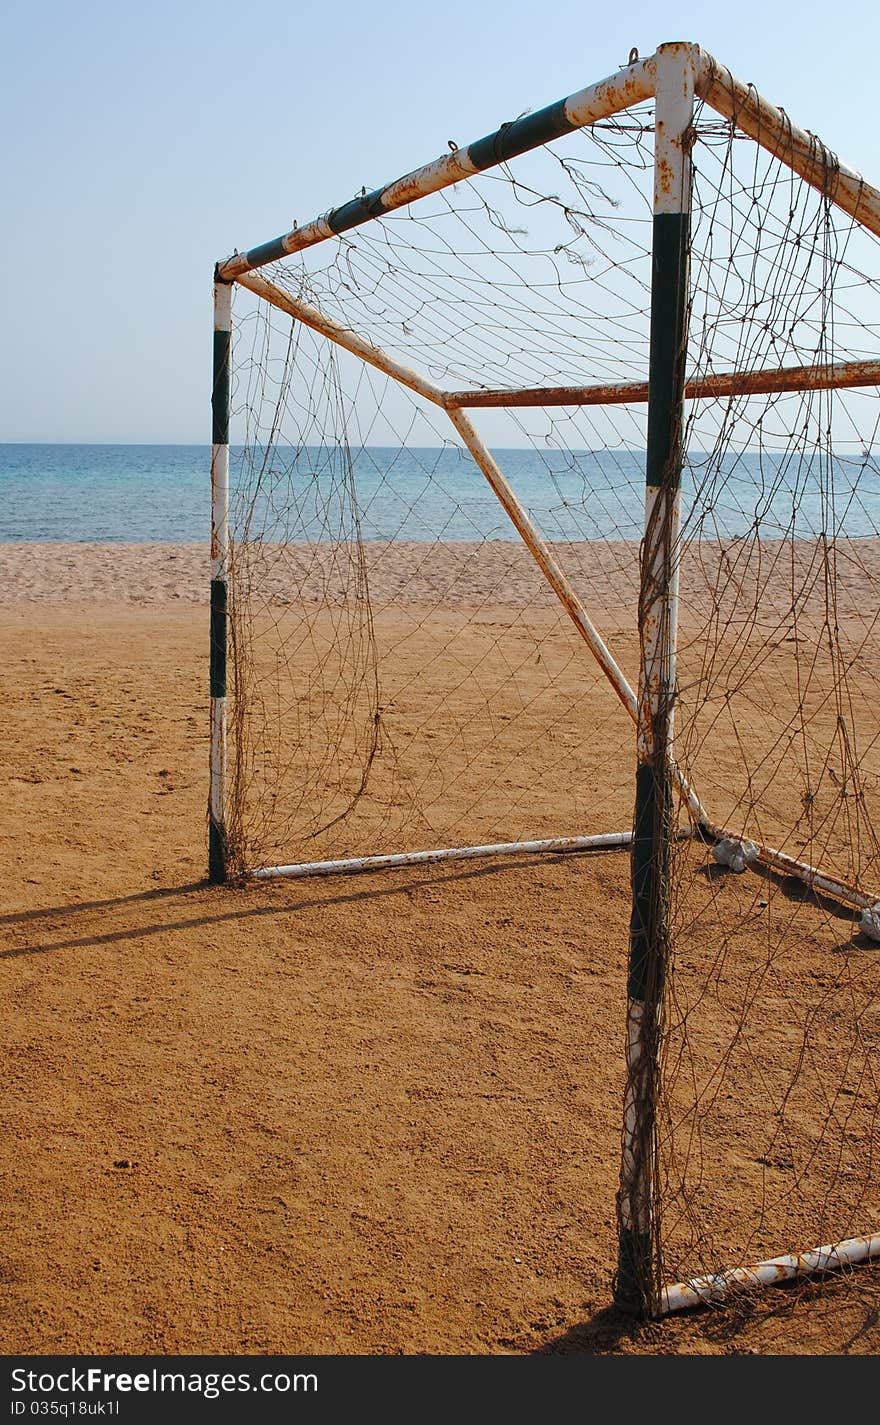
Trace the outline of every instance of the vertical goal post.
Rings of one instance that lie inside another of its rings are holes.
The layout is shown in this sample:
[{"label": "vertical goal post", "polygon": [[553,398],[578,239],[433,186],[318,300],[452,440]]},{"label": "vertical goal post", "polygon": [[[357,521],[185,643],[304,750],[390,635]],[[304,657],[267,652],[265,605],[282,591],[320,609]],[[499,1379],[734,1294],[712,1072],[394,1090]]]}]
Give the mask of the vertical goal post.
[{"label": "vertical goal post", "polygon": [[[621,1308],[643,1317],[728,1297],[732,1292],[880,1257],[880,1234],[870,1233],[792,1255],[756,1261],[667,1285],[662,1277],[658,1221],[657,1111],[665,1020],[664,993],[670,959],[670,852],[682,835],[675,824],[677,802],[684,806],[693,836],[715,845],[732,842],[747,862],[789,877],[862,912],[862,929],[880,938],[879,897],[858,882],[761,840],[754,844],[714,817],[675,750],[682,473],[686,458],[686,403],[789,393],[852,391],[880,388],[880,360],[871,358],[687,372],[694,104],[699,100],[874,237],[880,237],[880,193],[695,44],[671,43],[611,76],[284,234],[218,263],[215,269],[211,535],[209,880],[220,884],[231,874],[226,782],[228,611],[235,556],[229,528],[229,464],[233,288],[240,287],[446,415],[568,619],[592,654],[636,730],[636,789],[632,829],[247,867],[253,877],[326,875],[523,852],[585,851],[626,846],[630,849],[632,897],[626,1016],[626,1081],[618,1203],[618,1250],[615,1298]],[[648,379],[580,384],[449,389],[257,271],[507,163],[568,134],[599,124],[651,99],[654,106],[653,203]],[[470,409],[578,408],[647,405],[644,535],[641,543],[638,606],[639,687],[633,687],[582,597],[466,412]]]},{"label": "vertical goal post", "polygon": [[214,883],[225,882],[227,871],[226,791],[227,755],[227,665],[229,549],[229,438],[232,343],[232,286],[218,278],[214,285],[214,322],[212,379],[211,542],[210,625],[210,787],[208,817],[209,849],[209,879]]},{"label": "vertical goal post", "polygon": [[656,1097],[667,944],[668,863],[672,818],[672,755],[678,611],[678,556],[688,298],[688,263],[690,224],[690,162],[688,145],[694,106],[694,71],[691,53],[670,48],[659,51],[656,61],[655,145],[645,521],[639,602],[640,674],[637,726],[637,761],[632,868],[633,901],[627,997],[627,1078],[619,1208],[619,1255],[616,1292],[619,1305],[641,1313],[655,1304],[660,1285],[654,1282],[656,1257],[653,1218]]}]

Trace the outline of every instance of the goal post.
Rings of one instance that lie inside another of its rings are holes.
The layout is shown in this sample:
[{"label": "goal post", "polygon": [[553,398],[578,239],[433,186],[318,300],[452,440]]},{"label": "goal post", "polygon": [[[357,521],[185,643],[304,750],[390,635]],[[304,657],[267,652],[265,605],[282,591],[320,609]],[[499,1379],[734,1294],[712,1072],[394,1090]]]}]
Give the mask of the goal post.
[{"label": "goal post", "polygon": [[[629,850],[631,899],[614,1299],[623,1310],[647,1317],[880,1256],[880,1202],[872,1182],[880,1044],[880,983],[859,947],[880,939],[880,842],[871,811],[880,788],[880,738],[871,641],[880,625],[880,486],[872,447],[880,438],[880,193],[696,45],[673,42],[605,79],[215,267],[211,553],[209,877],[300,878],[520,854]],[[744,1158],[732,1104],[753,1073],[763,1086],[748,1130],[767,1150]],[[858,916],[856,952],[840,968],[834,918]],[[635,804],[609,747],[627,746],[635,727]],[[792,1015],[785,1042],[768,1047],[780,998]],[[576,718],[586,692],[598,720],[586,735]],[[252,303],[237,322],[233,360],[233,297]],[[533,789],[547,766],[546,806]],[[728,1187],[742,1173],[742,1202]]]},{"label": "goal post", "polygon": [[624,1137],[619,1198],[619,1257],[616,1290],[618,1304],[642,1313],[656,1302],[658,1289],[653,1197],[659,1049],[668,945],[669,855],[674,793],[669,768],[673,753],[678,607],[678,573],[690,234],[690,176],[689,139],[693,116],[695,78],[692,55],[686,47],[664,47],[656,58],[655,139],[645,518],[638,617],[640,649],[636,790],[632,852],[633,901],[628,979]]},{"label": "goal post", "polygon": [[212,393],[210,648],[210,786],[208,816],[209,853],[209,878],[212,883],[223,883],[227,874],[226,796],[227,748],[227,638],[229,554],[228,510],[229,494],[229,431],[232,346],[232,286],[215,275]]}]

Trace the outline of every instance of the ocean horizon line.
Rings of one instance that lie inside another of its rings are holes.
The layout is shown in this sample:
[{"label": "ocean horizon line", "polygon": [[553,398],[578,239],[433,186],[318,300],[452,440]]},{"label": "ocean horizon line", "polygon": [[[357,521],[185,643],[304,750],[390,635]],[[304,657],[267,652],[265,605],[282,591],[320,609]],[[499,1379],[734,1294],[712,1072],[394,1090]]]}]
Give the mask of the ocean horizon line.
[{"label": "ocean horizon line", "polygon": [[[469,453],[459,445],[349,447],[327,443],[287,449],[232,445],[230,464],[230,526],[273,541],[326,542],[357,535],[367,541],[463,542],[517,537],[510,519]],[[210,444],[0,442],[0,543],[186,544],[204,542],[210,531]],[[859,445],[860,454],[842,450],[806,458],[798,451],[728,452],[720,458],[697,451],[689,452],[681,482],[686,516],[709,536],[737,536],[759,527],[764,535],[802,537],[832,530],[854,536],[873,535],[880,527],[880,469]],[[548,541],[636,539],[644,532],[645,450],[616,448],[572,449],[493,446],[496,460],[524,509]]]},{"label": "ocean horizon line", "polygon": [[[211,451],[211,443],[207,441],[150,442],[142,441],[58,441],[0,440],[0,448],[85,449],[142,449],[165,450],[182,449]],[[452,439],[439,445],[397,445],[367,444],[349,447],[354,455],[363,450],[427,450],[431,451],[458,450],[467,455],[466,447],[458,441]],[[557,454],[603,454],[613,452],[625,455],[645,455],[645,447],[616,446],[567,447],[565,452],[558,450]],[[530,452],[538,454],[533,443],[513,446],[503,446],[492,443],[492,450],[507,450],[519,453]],[[299,447],[306,450],[343,449],[342,444],[322,444]],[[229,449],[241,451],[249,447],[245,445],[232,441]]]}]

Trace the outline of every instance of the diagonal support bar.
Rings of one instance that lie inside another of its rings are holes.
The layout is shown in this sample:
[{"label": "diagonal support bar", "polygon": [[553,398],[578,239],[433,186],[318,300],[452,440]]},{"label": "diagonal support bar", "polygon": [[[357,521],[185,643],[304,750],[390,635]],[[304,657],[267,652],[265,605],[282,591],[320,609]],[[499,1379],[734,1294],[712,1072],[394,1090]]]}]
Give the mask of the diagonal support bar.
[{"label": "diagonal support bar", "polygon": [[[447,408],[451,420],[536,562],[599,664],[636,726],[639,720],[638,698],[592,621],[572,584],[556,561],[468,417],[460,409]],[[671,761],[668,772],[693,816],[702,827],[708,824],[708,814],[677,764]]]},{"label": "diagonal support bar", "polygon": [[[588,615],[572,584],[551,553],[467,416],[459,410],[452,409],[448,412],[452,422],[551,586],[593,653],[633,721],[638,720],[636,695]],[[444,393],[425,378],[395,360],[386,353],[330,319],[313,307],[294,298],[265,279],[247,272],[237,279],[239,284],[437,405],[445,405]]]},{"label": "diagonal support bar", "polygon": [[245,273],[236,279],[238,283],[273,306],[301,322],[435,404],[443,406],[445,398],[441,389],[413,370],[303,301],[297,299],[267,280],[252,273]]},{"label": "diagonal support bar", "polygon": [[[756,851],[755,862],[782,875],[800,880],[813,892],[828,895],[842,903],[864,912],[876,912],[880,906],[880,897],[838,876],[824,872],[818,867],[796,859],[787,853],[762,843],[754,843]],[[710,841],[717,843],[727,840],[742,842],[750,840],[741,833],[716,825],[705,819],[701,824],[701,830]]]},{"label": "diagonal support bar", "polygon": [[[610,681],[633,721],[638,722],[637,697],[586,611],[581,600],[526,513],[475,428],[455,403],[458,396],[483,393],[446,393],[425,378],[306,303],[302,302],[263,278],[251,273],[238,278],[240,285],[437,405],[444,407],[530,551]],[[761,848],[761,860],[857,906],[872,908],[876,900],[838,882],[775,851]],[[701,829],[716,842],[731,834],[713,825],[707,812],[674,759],[669,761],[669,772],[680,794]],[[880,379],[880,363],[855,363],[850,366],[864,368],[857,381],[850,367],[798,368],[819,385],[822,371],[839,374],[839,385],[873,384]],[[732,373],[744,383],[765,375],[776,378],[787,373]],[[721,374],[699,384],[723,386],[731,377]]]},{"label": "diagonal support bar", "polygon": [[469,419],[462,411],[452,408],[448,413],[452,422],[490,486],[583,639],[587,644],[633,721],[637,721],[638,708],[636,695],[586,611],[573,585],[555,559],[517,498],[494,459]]},{"label": "diagonal support bar", "polygon": [[[446,394],[429,380],[306,303],[292,296],[264,278],[247,272],[237,279],[239,284],[279,309],[435,404],[446,409],[452,422],[565,609],[593,653],[634,723],[638,724],[638,704],[636,695],[592,621],[572,584],[556,561],[468,417],[461,410],[448,406]],[[708,815],[681,770],[673,763],[670,773],[690,811],[700,825],[708,824]]]}]

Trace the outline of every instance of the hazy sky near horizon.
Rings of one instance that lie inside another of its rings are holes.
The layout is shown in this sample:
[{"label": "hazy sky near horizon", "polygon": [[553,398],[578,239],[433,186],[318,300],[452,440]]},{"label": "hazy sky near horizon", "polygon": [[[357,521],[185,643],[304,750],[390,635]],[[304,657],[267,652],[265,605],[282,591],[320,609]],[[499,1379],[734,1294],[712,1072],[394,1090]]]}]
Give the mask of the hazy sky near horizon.
[{"label": "hazy sky near horizon", "polygon": [[880,161],[874,57],[880,40],[880,9],[875,0],[841,0],[833,7],[810,0],[708,7],[693,0],[594,7],[565,0],[540,8],[509,0],[449,0],[438,6],[387,1],[302,6],[267,0],[250,12],[221,0],[155,0],[149,8],[123,0],[71,3],[50,0],[38,7],[12,7],[4,23],[5,63],[0,108],[5,131],[3,240],[6,283],[0,365],[0,441],[205,443],[209,438],[211,277],[214,260],[269,238],[445,152],[449,137],[466,144],[527,109],[540,107],[616,70],[634,46],[645,56],[667,39],[699,42],[878,185]]}]

